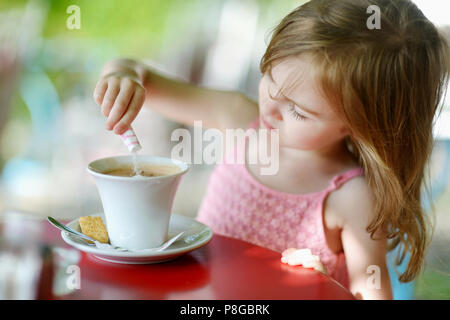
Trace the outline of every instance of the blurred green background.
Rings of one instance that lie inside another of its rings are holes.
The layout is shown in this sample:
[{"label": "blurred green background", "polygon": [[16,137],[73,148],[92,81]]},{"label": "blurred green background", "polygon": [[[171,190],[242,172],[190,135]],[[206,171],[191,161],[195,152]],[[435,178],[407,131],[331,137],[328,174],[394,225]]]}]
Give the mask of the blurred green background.
[{"label": "blurred green background", "polygon": [[[104,129],[104,120],[91,97],[102,66],[108,60],[119,57],[127,57],[143,60],[164,74],[203,86],[241,91],[256,99],[259,79],[259,61],[268,43],[271,29],[291,10],[306,1],[280,0],[127,0],[68,1],[62,0],[1,0],[0,5],[0,166],[2,173],[0,184],[0,210],[15,209],[25,210],[41,217],[49,215],[61,218],[72,218],[100,211],[101,207],[95,185],[85,172],[86,164],[97,158],[128,152],[119,139]],[[421,299],[450,299],[450,253],[448,244],[450,239],[450,191],[447,186],[450,168],[450,115],[446,110],[439,125],[442,133],[438,136],[431,169],[440,179],[434,188],[437,226],[424,273],[414,286],[414,297]],[[147,154],[170,156],[170,133],[180,125],[147,110],[141,113],[133,124]],[[206,165],[195,165],[180,186],[174,205],[174,212],[194,217],[204,193],[208,177],[213,167]],[[427,14],[441,24],[450,24],[450,18],[441,18],[439,7],[448,0],[422,1],[416,3],[427,8]],[[67,23],[73,13],[66,11],[73,4],[80,9],[80,29],[69,29]],[[192,182],[198,187],[190,188]]]},{"label": "blurred green background", "polygon": [[[79,216],[98,201],[96,193],[83,187],[87,182],[92,188],[92,181],[85,177],[84,166],[94,158],[126,152],[119,139],[104,130],[104,121],[91,96],[103,65],[108,60],[119,57],[126,57],[143,60],[164,74],[201,85],[245,92],[255,98],[259,77],[259,60],[263,53],[270,30],[288,12],[303,1],[228,1],[180,0],[158,1],[69,1],[31,0],[27,1],[1,1],[0,6],[0,27],[1,51],[4,55],[0,95],[3,108],[0,116],[1,144],[0,163],[3,167],[2,184],[3,195],[8,197],[7,205],[37,212],[50,212],[63,217]],[[150,117],[143,111],[136,121],[135,128],[138,134],[143,137],[144,151],[149,154],[170,155],[170,132],[179,125],[155,114]],[[194,215],[202,189],[194,202],[180,204],[181,214]],[[71,6],[79,8],[79,29],[69,27],[74,15]]]}]

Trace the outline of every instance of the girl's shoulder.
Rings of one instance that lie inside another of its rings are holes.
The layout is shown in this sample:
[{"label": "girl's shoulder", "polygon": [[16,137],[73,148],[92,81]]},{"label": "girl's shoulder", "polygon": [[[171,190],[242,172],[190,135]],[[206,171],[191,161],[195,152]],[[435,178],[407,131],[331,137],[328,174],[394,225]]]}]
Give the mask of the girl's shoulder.
[{"label": "girl's shoulder", "polygon": [[336,189],[328,195],[326,208],[329,216],[333,216],[338,226],[342,228],[350,223],[360,225],[365,230],[367,226],[374,216],[374,200],[373,193],[366,181],[365,176],[360,174],[355,174],[349,179],[348,179]]}]

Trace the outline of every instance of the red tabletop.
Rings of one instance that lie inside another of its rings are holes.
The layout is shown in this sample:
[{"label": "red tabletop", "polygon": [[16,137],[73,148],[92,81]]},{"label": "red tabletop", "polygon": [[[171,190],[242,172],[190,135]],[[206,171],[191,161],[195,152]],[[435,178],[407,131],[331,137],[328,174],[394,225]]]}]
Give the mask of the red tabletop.
[{"label": "red tabletop", "polygon": [[[205,246],[169,262],[144,265],[129,265],[104,262],[91,255],[83,252],[79,265],[81,273],[81,288],[61,298],[66,299],[183,299],[190,300],[203,299],[207,300],[212,299],[236,300],[247,299],[354,299],[351,293],[331,278],[317,271],[296,266],[291,266],[281,263],[280,253],[239,240],[218,235],[214,235],[211,241]],[[46,242],[62,246],[67,246],[62,239],[58,230],[45,221]]]}]

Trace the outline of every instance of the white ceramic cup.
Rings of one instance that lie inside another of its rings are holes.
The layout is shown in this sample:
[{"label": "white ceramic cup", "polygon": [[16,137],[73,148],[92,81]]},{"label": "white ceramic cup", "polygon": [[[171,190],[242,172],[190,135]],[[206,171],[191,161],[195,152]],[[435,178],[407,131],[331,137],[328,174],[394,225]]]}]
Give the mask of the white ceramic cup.
[{"label": "white ceramic cup", "polygon": [[137,156],[137,163],[163,165],[175,165],[182,169],[178,172],[170,175],[150,177],[122,177],[109,175],[102,173],[120,167],[126,164],[133,164],[133,156],[120,156],[96,160],[89,164],[87,170],[94,177],[102,202],[106,220],[106,225],[111,244],[128,249],[142,249],[156,247],[166,241],[173,202],[177,189],[182,177],[189,169],[190,165],[179,160],[153,156]]}]

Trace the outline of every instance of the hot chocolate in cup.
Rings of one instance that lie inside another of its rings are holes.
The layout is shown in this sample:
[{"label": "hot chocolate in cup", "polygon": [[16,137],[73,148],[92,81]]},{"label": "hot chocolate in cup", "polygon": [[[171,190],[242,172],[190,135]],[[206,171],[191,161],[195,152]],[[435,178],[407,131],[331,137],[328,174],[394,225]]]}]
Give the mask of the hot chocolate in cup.
[{"label": "hot chocolate in cup", "polygon": [[182,177],[190,168],[189,164],[174,159],[152,156],[137,156],[137,161],[140,169],[144,172],[142,176],[134,176],[133,156],[119,156],[96,160],[89,164],[87,170],[93,177],[97,186],[103,206],[109,238],[112,245],[128,249],[136,250],[157,247],[166,241],[173,203],[177,189]]}]

